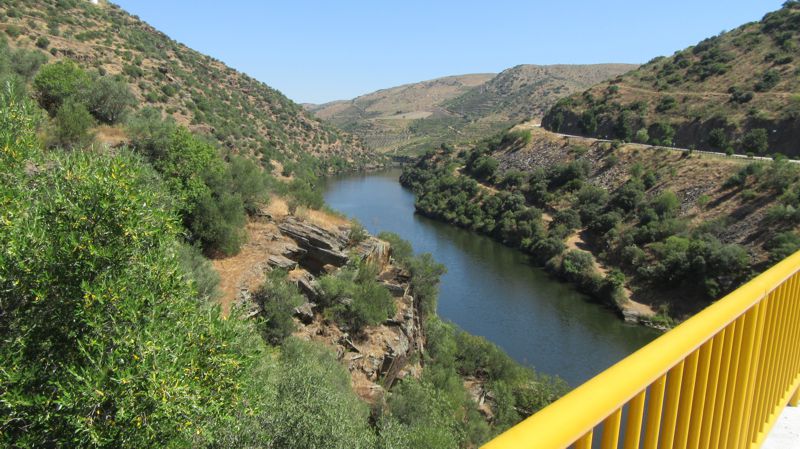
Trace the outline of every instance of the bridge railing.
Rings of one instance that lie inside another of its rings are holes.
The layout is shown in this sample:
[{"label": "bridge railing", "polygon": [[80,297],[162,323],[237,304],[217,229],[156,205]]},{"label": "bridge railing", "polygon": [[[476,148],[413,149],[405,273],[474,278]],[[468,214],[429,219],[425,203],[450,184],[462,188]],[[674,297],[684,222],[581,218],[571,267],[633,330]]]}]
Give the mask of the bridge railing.
[{"label": "bridge railing", "polygon": [[596,447],[599,439],[601,448],[692,449],[759,448],[787,403],[797,404],[800,378],[800,251],[786,259],[659,338],[483,446],[484,449],[562,449],[570,447],[585,449]]}]

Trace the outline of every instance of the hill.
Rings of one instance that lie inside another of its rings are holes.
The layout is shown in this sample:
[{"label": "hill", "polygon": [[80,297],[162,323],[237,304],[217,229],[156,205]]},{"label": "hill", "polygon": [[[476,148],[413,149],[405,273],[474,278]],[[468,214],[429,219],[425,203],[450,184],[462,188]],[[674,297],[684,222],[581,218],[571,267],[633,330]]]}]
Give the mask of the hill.
[{"label": "hill", "polygon": [[101,75],[117,75],[129,84],[137,103],[158,108],[192,131],[208,135],[225,147],[237,152],[280,161],[293,160],[308,156],[330,160],[335,158],[354,163],[363,163],[369,154],[358,139],[321,122],[276,90],[227,66],[218,60],[195,51],[179,43],[113,4],[102,2],[98,6],[86,1],[11,1],[0,3],[0,31],[4,32],[12,48],[38,50],[50,60],[72,59],[87,69],[91,68]]},{"label": "hill", "polygon": [[457,154],[445,148],[427,153],[415,166],[406,167],[401,181],[415,191],[418,212],[491,236],[531,254],[533,259],[594,297],[622,310],[627,316],[641,315],[646,322],[653,311],[683,319],[800,248],[797,215],[800,166],[782,158],[764,162],[641,145],[557,135],[526,122]]},{"label": "hill", "polygon": [[761,154],[778,152],[793,156],[800,155],[796,142],[800,135],[800,80],[797,75],[800,64],[800,4],[792,0],[779,10],[768,14],[762,19],[710,38],[668,57],[658,57],[637,69],[560,101],[544,118],[543,125],[548,129],[574,134],[718,151]]},{"label": "hill", "polygon": [[456,119],[453,114],[442,107],[442,103],[466,93],[490,80],[495,74],[469,74],[471,75],[452,76],[384,89],[349,100],[337,101],[320,105],[311,105],[307,106],[316,116],[342,129],[357,134],[371,147],[383,151],[414,145],[431,138],[431,129],[424,132],[415,131],[415,125],[422,121],[434,121]]},{"label": "hill", "polygon": [[504,71],[498,75],[478,74],[446,77],[382,90],[347,101],[338,101],[320,105],[307,105],[318,117],[361,137],[367,145],[381,152],[391,151],[414,152],[427,146],[473,140],[530,118],[538,118],[559,99],[635,67],[622,64],[600,64],[596,65],[559,65],[549,66],[521,65]]},{"label": "hill", "polygon": [[589,65],[519,65],[503,71],[485,84],[445,103],[447,109],[455,112],[469,120],[485,120],[514,123],[533,118],[538,120],[559,99],[574,92],[582,90],[583,86],[596,84],[637,67],[629,64],[596,64]]}]

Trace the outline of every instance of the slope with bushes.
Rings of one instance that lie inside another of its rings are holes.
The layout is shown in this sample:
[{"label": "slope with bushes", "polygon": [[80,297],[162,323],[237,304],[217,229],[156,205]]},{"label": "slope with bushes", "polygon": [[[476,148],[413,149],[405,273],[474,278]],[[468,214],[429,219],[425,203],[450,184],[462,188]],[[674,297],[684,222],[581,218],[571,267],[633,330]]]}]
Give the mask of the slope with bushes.
[{"label": "slope with bushes", "polygon": [[573,134],[732,153],[774,154],[779,153],[793,157],[800,156],[800,149],[796,144],[800,135],[800,103],[798,74],[800,57],[800,3],[788,0],[781,9],[768,14],[761,20],[709,38],[667,57],[657,57],[635,70],[562,100],[548,112],[542,123],[549,130]]},{"label": "slope with bushes", "polygon": [[[666,149],[654,150],[648,146],[559,136],[527,124],[486,140],[468,151],[457,152],[447,147],[427,153],[416,165],[405,170],[401,181],[416,192],[419,212],[492,236],[530,253],[535,260],[599,299],[626,310],[625,286],[632,290],[632,300],[651,305],[652,309],[679,319],[690,315],[800,247],[797,216],[800,167],[780,157],[773,161],[735,160]],[[598,269],[599,261],[606,269]]]},{"label": "slope with bushes", "polygon": [[[13,49],[34,50],[37,59],[77,61],[84,70],[97,73],[111,89],[111,82],[126,82],[130,87],[134,105],[146,104],[172,117],[180,124],[214,139],[222,146],[265,161],[297,162],[300,158],[310,156],[328,161],[334,167],[365,164],[371,157],[357,139],[322,123],[274,89],[209,57],[187,48],[111,3],[102,2],[98,6],[83,0],[22,1],[12,0],[0,4],[0,27]],[[113,113],[106,113],[104,119],[114,119]]]}]

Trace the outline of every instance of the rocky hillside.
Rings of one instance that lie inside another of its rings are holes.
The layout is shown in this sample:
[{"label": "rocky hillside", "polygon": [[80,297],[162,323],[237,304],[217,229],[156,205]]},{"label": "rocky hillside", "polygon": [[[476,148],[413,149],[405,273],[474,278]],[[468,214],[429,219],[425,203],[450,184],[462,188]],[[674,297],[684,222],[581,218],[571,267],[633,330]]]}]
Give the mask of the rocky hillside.
[{"label": "rocky hillside", "polygon": [[566,133],[718,151],[762,154],[779,152],[791,156],[800,156],[800,148],[796,144],[800,134],[800,79],[797,75],[800,65],[800,3],[789,0],[782,9],[768,14],[760,21],[746,24],[738,28],[704,40],[669,57],[657,57],[638,69],[563,100],[550,110],[543,121],[545,128]]},{"label": "rocky hillside", "polygon": [[96,6],[87,1],[40,0],[34,1],[11,0],[0,3],[0,30],[4,32],[12,48],[37,49],[51,60],[67,58],[77,61],[85,69],[92,68],[101,75],[118,75],[129,84],[139,104],[158,108],[192,130],[212,136],[224,146],[239,152],[269,159],[294,160],[306,155],[327,159],[336,158],[351,162],[362,162],[369,155],[358,139],[321,122],[276,90],[209,57],[184,46],[113,4],[104,2]]},{"label": "rocky hillside", "polygon": [[600,64],[596,65],[558,65],[550,66],[520,65],[497,74],[478,74],[446,77],[382,90],[347,101],[340,101],[319,105],[307,105],[318,117],[362,137],[367,145],[381,152],[391,151],[414,152],[431,145],[468,141],[490,134],[524,120],[538,118],[559,99],[636,67],[623,64]]}]

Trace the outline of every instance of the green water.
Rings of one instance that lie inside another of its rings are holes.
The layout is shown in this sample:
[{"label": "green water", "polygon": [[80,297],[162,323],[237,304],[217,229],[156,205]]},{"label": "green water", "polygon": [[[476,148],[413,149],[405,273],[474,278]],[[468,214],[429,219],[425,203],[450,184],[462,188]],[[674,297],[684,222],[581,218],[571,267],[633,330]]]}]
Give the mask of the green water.
[{"label": "green water", "polygon": [[572,385],[580,384],[646,344],[659,334],[655,331],[625,323],[609,310],[599,305],[588,302],[583,295],[532,265],[523,253],[505,246],[487,237],[414,214],[414,195],[399,184],[400,170],[389,170],[384,172],[343,176],[326,179],[325,200],[332,208],[358,219],[370,232],[391,231],[410,241],[416,252],[431,252],[436,260],[447,267],[448,272],[442,279],[438,309],[439,315],[473,334],[484,336],[501,347],[519,362],[528,364],[541,372],[559,376]]}]

